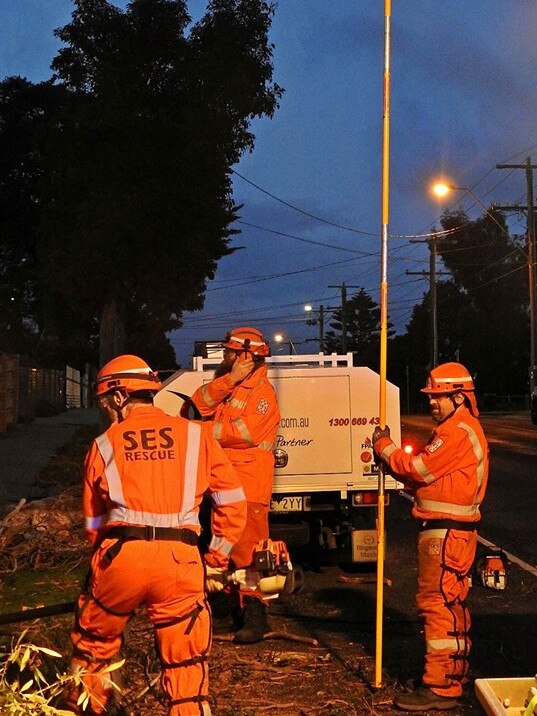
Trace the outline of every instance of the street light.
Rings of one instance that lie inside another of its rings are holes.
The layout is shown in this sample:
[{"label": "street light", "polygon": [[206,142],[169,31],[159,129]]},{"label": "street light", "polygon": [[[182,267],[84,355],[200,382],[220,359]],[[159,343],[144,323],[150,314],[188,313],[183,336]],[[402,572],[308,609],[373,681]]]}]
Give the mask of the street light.
[{"label": "street light", "polygon": [[278,333],[273,336],[275,343],[282,343],[286,342],[289,347],[289,354],[292,355],[292,354],[297,355],[297,352],[294,344],[291,340],[287,338],[281,333]]},{"label": "street light", "polygon": [[433,193],[439,198],[443,198],[453,191],[463,191],[469,194],[472,198],[498,226],[502,232],[506,232],[505,227],[501,225],[491,212],[487,208],[470,188],[464,187],[460,187],[441,181],[435,183],[432,188]]}]

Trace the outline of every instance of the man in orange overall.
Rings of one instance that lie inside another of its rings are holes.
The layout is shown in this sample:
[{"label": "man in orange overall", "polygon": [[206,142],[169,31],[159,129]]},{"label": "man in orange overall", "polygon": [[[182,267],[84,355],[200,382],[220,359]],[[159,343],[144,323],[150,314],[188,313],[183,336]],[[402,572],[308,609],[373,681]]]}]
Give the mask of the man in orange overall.
[{"label": "man in orange overall", "polygon": [[109,674],[102,672],[121,647],[124,628],[142,602],[154,627],[155,643],[162,670],[162,686],[169,699],[169,716],[209,716],[207,657],[211,642],[210,614],[204,591],[204,567],[197,545],[200,528],[198,513],[203,494],[208,492],[213,499],[212,538],[205,560],[210,567],[225,570],[231,550],[241,536],[246,520],[246,501],[238,477],[216,440],[202,430],[200,424],[178,417],[171,417],[152,405],[154,395],[160,387],[159,379],[142,359],[127,354],[113,359],[102,368],[97,376],[96,391],[101,406],[111,419],[111,426],[93,442],[86,457],[83,487],[83,507],[86,531],[94,548],[87,582],[79,598],[71,637],[74,647],[71,669],[80,675],[90,696],[89,709],[77,705],[80,689],[73,689],[66,701],[75,714],[103,714],[113,693]]},{"label": "man in orange overall", "polygon": [[[249,327],[238,327],[229,332],[223,342],[224,358],[213,380],[196,390],[192,397],[193,402],[203,417],[212,419],[206,425],[223,448],[237,472],[247,498],[247,518],[245,530],[232,552],[231,559],[235,568],[242,568],[251,565],[254,548],[259,541],[269,537],[268,516],[273,483],[274,458],[273,452],[280,415],[275,391],[268,379],[265,357],[270,355],[269,345],[257,329]],[[239,643],[253,643],[261,640],[267,629],[266,606],[261,594],[244,597],[241,592],[239,596],[241,609],[234,640]]]},{"label": "man in orange overall", "polygon": [[437,425],[423,451],[417,456],[409,455],[394,445],[388,428],[376,428],[373,434],[374,451],[395,477],[416,490],[412,515],[422,522],[418,540],[418,580],[417,607],[424,621],[426,652],[423,685],[412,692],[399,694],[395,699],[395,706],[408,711],[444,710],[454,708],[467,680],[468,662],[471,643],[469,638],[470,616],[465,603],[469,587],[468,576],[475,557],[480,506],[485,494],[488,476],[488,445],[479,421],[472,377],[462,364],[450,362],[440,365],[430,372],[426,386],[422,391],[428,395],[432,417]]}]

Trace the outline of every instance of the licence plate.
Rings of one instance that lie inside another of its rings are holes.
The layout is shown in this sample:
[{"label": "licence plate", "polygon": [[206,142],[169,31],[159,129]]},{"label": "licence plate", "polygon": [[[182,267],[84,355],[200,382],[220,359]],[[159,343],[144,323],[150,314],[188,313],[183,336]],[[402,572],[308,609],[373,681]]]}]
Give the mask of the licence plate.
[{"label": "licence plate", "polygon": [[272,512],[298,512],[304,510],[304,501],[303,496],[283,496],[281,497],[273,497],[271,500],[270,508]]}]

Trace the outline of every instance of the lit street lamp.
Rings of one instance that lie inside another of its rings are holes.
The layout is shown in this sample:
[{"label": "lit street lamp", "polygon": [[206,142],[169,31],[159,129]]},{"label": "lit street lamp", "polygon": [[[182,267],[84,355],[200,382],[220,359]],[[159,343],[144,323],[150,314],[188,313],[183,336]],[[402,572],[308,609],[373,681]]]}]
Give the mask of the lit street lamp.
[{"label": "lit street lamp", "polygon": [[279,344],[282,343],[287,343],[289,347],[289,355],[298,355],[294,344],[291,340],[287,338],[281,333],[278,333],[273,336],[275,342]]},{"label": "lit street lamp", "polygon": [[505,232],[505,227],[502,226],[486,206],[481,201],[470,188],[455,186],[442,181],[434,184],[432,190],[435,195],[441,199],[453,191],[463,191],[469,194],[472,198],[498,226],[502,232]]}]

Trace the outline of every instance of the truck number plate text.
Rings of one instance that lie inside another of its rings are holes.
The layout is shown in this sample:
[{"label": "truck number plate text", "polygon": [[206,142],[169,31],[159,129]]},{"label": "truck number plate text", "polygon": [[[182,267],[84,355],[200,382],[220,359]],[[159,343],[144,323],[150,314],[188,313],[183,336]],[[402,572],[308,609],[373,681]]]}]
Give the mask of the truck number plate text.
[{"label": "truck number plate text", "polygon": [[273,497],[271,500],[270,509],[274,512],[293,512],[302,511],[304,508],[304,501],[302,496],[285,496],[281,497]]}]

